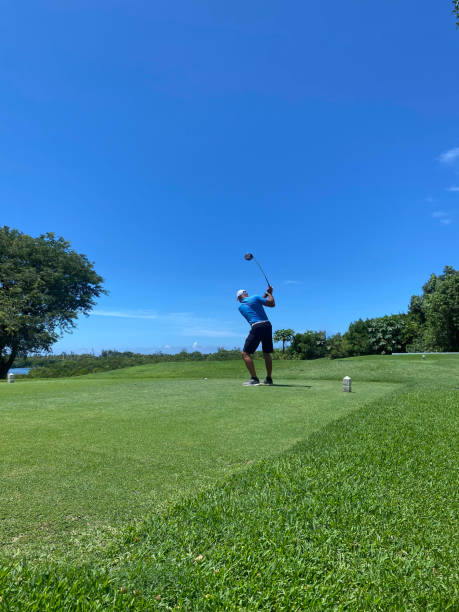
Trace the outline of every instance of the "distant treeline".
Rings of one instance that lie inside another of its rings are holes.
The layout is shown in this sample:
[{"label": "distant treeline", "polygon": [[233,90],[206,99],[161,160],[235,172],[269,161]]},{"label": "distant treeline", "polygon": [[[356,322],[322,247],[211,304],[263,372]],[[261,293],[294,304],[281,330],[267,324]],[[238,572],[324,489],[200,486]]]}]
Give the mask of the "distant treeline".
[{"label": "distant treeline", "polygon": [[223,348],[219,348],[216,353],[204,354],[198,351],[190,352],[183,350],[176,354],[167,354],[159,352],[152,354],[141,354],[128,351],[122,352],[115,350],[103,350],[99,356],[92,354],[77,354],[64,352],[57,355],[45,355],[29,356],[16,359],[13,367],[18,368],[27,367],[32,369],[27,377],[39,378],[77,376],[129,367],[134,366],[164,362],[218,360],[240,359],[240,349],[227,350]]},{"label": "distant treeline", "polygon": [[394,352],[421,352],[425,351],[454,352],[459,351],[459,272],[448,265],[440,276],[432,274],[424,286],[422,295],[412,296],[407,313],[355,321],[351,323],[346,333],[327,337],[325,332],[308,331],[292,335],[290,345],[286,351],[287,356],[303,359],[313,359],[323,357],[338,358],[353,356],[377,354],[390,354]]}]

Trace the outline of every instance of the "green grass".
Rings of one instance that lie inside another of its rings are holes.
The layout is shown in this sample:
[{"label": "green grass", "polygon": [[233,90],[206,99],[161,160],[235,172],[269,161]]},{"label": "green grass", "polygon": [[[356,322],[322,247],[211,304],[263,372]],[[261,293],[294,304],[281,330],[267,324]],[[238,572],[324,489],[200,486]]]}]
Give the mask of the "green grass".
[{"label": "green grass", "polygon": [[[0,575],[0,591],[4,610],[169,609],[327,609],[459,610],[457,533],[459,441],[458,358],[438,355],[425,361],[412,357],[363,358],[333,362],[276,362],[280,386],[272,388],[241,388],[239,380],[227,374],[236,364],[185,364],[179,381],[170,363],[70,380],[25,382],[1,387],[2,456],[10,456],[1,481],[7,481],[8,494],[2,493],[5,563]],[[59,521],[61,507],[84,513],[82,521]],[[346,373],[354,378],[354,394],[342,394],[339,384]],[[24,536],[12,544],[10,537],[20,529]],[[32,534],[38,524],[45,530],[37,537]],[[100,535],[96,528],[104,526],[113,529]],[[84,561],[75,557],[75,549],[84,555]],[[200,379],[204,365],[208,381]],[[45,534],[49,543],[38,547]],[[16,546],[17,561],[10,560]],[[23,514],[12,520],[15,509]]]},{"label": "green grass", "polygon": [[[181,496],[188,495],[260,459],[281,453],[330,421],[358,408],[364,402],[391,391],[395,384],[361,382],[353,394],[343,396],[339,380],[311,381],[301,377],[299,365],[284,367],[286,379],[280,377],[277,387],[243,388],[237,378],[223,378],[222,374],[243,373],[242,364],[206,364],[163,364],[143,366],[75,379],[41,380],[2,386],[0,451],[2,458],[0,477],[3,484],[0,493],[1,544],[6,548],[23,550],[36,544],[61,542],[63,536],[102,527],[115,527],[139,518]],[[203,380],[202,373],[208,374],[208,380]]]}]

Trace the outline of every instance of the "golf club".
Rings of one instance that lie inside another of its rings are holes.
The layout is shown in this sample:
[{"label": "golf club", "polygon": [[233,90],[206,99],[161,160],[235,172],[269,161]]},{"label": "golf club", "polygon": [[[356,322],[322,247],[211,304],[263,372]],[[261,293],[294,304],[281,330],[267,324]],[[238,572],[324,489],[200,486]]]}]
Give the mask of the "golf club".
[{"label": "golf club", "polygon": [[269,287],[270,286],[271,286],[269,281],[262,267],[258,261],[254,256],[252,253],[246,253],[244,256],[245,260],[249,261],[253,259],[256,262],[260,269]]}]

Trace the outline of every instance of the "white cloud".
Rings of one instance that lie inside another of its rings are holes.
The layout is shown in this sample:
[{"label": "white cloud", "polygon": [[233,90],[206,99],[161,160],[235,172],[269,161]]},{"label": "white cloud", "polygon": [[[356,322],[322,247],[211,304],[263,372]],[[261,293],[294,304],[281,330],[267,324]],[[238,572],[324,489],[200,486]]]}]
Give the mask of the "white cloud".
[{"label": "white cloud", "polygon": [[289,285],[298,285],[303,284],[302,281],[294,280],[286,280],[285,279],[284,284]]},{"label": "white cloud", "polygon": [[137,319],[143,319],[154,320],[159,318],[157,314],[152,312],[144,311],[105,311],[99,310],[91,313],[92,315],[106,317],[124,318]]},{"label": "white cloud", "polygon": [[432,217],[438,220],[441,224],[446,225],[450,225],[452,222],[452,220],[448,213],[447,213],[443,211],[435,211],[432,213]]},{"label": "white cloud", "polygon": [[182,335],[187,336],[193,336],[213,338],[227,338],[225,337],[240,338],[244,336],[230,330],[224,329],[209,329],[193,327],[194,328],[186,328],[181,331]]},{"label": "white cloud", "polygon": [[193,313],[185,312],[180,312],[160,314],[152,311],[144,310],[114,310],[110,311],[104,310],[96,310],[90,314],[97,316],[130,319],[150,320],[170,326],[176,334],[183,336],[189,336],[213,338],[242,338],[241,334],[235,332],[228,328],[228,324],[215,319],[199,317]]},{"label": "white cloud", "polygon": [[459,192],[459,186],[452,186],[448,188],[447,187],[446,191],[451,192]]},{"label": "white cloud", "polygon": [[459,147],[456,147],[445,152],[440,155],[439,160],[443,163],[450,164],[459,159]]},{"label": "white cloud", "polygon": [[197,349],[199,345],[197,341],[195,341],[194,343],[193,341],[192,347],[193,349]]}]

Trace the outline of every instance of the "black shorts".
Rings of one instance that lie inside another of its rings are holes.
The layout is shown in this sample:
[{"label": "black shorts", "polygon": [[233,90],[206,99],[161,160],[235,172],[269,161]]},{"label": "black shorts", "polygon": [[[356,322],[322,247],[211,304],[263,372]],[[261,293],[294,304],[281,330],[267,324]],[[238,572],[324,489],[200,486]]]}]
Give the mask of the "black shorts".
[{"label": "black shorts", "polygon": [[248,354],[253,354],[257,349],[260,343],[262,343],[262,349],[264,353],[273,353],[272,328],[271,322],[267,321],[253,325],[244,345],[243,351]]}]

